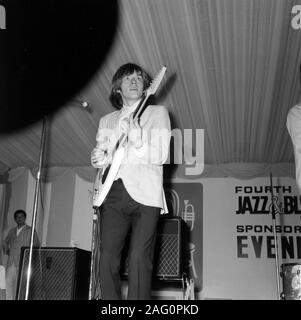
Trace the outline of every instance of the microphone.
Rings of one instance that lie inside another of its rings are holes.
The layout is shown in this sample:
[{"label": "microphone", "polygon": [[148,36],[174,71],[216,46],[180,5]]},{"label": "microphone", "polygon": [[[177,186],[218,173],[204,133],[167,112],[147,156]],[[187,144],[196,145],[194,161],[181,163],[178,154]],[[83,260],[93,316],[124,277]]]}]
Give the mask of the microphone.
[{"label": "microphone", "polygon": [[94,112],[93,111],[93,110],[90,106],[89,102],[88,101],[80,100],[75,100],[75,101],[80,107],[84,109],[90,113]]},{"label": "microphone", "polygon": [[91,114],[92,112],[93,114],[93,110],[89,103],[86,101],[82,101],[81,103],[81,107],[87,111],[87,112]]},{"label": "microphone", "polygon": [[80,103],[81,107],[86,108],[90,107],[89,106],[89,103],[87,101],[83,101]]}]

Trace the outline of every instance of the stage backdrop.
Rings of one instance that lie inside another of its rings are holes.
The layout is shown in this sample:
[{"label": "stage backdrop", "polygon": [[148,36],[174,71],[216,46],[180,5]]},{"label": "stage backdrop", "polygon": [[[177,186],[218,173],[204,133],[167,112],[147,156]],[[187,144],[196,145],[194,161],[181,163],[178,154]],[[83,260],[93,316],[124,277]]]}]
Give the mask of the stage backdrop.
[{"label": "stage backdrop", "polygon": [[[230,178],[223,179],[205,179],[204,186],[203,249],[203,274],[204,284],[202,294],[202,298],[239,299],[277,299],[277,277],[275,261],[275,246],[272,229],[271,201],[270,182],[269,178],[260,178],[242,181]],[[301,254],[300,229],[300,198],[297,194],[294,180],[289,178],[273,179],[273,193],[275,198],[277,235],[279,250],[279,263],[300,263]]]},{"label": "stage backdrop", "polygon": [[[195,281],[197,299],[277,299],[277,277],[275,261],[275,246],[272,229],[271,201],[270,178],[259,178],[248,180],[241,180],[230,178],[201,178],[196,181],[181,179],[174,180],[167,188],[167,198],[174,215],[179,216],[185,221],[189,230],[188,261],[190,272]],[[90,199],[92,182],[84,179],[77,174],[75,170],[68,169],[64,174],[58,176],[52,181],[42,184],[42,200],[39,207],[39,215],[37,223],[37,230],[43,246],[55,246],[59,247],[74,246],[87,250],[91,249],[92,223],[92,209]],[[279,266],[285,263],[301,263],[301,201],[293,178],[275,178],[273,180],[273,190],[276,218],[279,260]],[[12,216],[15,209],[24,207],[28,213],[28,223],[31,223],[35,185],[35,180],[30,171],[21,167],[18,172],[11,172],[12,178],[0,188],[2,193],[6,190],[6,206],[7,210],[3,214],[2,233],[3,237],[14,224]]]}]

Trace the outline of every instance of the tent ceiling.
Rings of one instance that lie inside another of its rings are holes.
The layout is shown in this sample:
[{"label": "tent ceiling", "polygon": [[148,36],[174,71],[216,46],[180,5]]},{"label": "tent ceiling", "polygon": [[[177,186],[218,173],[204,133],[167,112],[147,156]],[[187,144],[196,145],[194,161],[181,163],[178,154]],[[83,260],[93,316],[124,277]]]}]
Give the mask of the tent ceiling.
[{"label": "tent ceiling", "polygon": [[[89,84],[78,95],[79,99],[88,101],[91,109],[83,109],[75,101],[71,101],[47,120],[47,140],[45,152],[45,166],[90,166],[90,151],[94,147],[96,131],[100,117],[113,110],[109,103],[108,97],[112,75],[120,65],[129,61],[142,65],[154,76],[163,64],[169,69],[157,98],[159,103],[167,106],[171,115],[173,128],[188,129],[204,129],[205,137],[205,145],[204,156],[206,164],[249,163],[265,163],[272,164],[293,162],[292,146],[285,126],[288,109],[299,99],[298,67],[301,56],[301,31],[294,30],[290,24],[292,17],[291,8],[301,1],[279,0],[123,0],[119,2],[120,19],[113,45],[103,64]],[[41,122],[19,132],[0,137],[0,171],[21,166],[30,168],[38,165],[41,131]]]}]

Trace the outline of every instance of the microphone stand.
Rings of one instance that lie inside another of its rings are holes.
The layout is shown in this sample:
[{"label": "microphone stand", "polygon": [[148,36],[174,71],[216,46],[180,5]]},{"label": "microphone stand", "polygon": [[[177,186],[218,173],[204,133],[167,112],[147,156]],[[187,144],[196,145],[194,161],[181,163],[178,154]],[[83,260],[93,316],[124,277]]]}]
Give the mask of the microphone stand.
[{"label": "microphone stand", "polygon": [[29,284],[31,273],[32,253],[34,238],[35,229],[37,212],[38,205],[38,201],[40,189],[40,179],[42,167],[44,151],[45,144],[46,128],[46,116],[44,116],[42,124],[42,130],[40,147],[39,164],[36,181],[35,190],[34,203],[32,220],[31,231],[30,243],[29,258],[27,274],[26,285],[26,289],[25,300],[28,300],[29,290]]},{"label": "microphone stand", "polygon": [[95,250],[95,246],[97,222],[98,218],[97,207],[94,207],[93,221],[92,232],[92,237],[91,252],[90,271],[89,293],[89,300],[92,300],[93,283],[94,277],[94,268]]},{"label": "microphone stand", "polygon": [[276,216],[274,204],[273,185],[272,177],[272,173],[270,173],[270,184],[271,188],[272,206],[272,213],[273,227],[273,231],[275,247],[275,255],[276,271],[277,289],[277,298],[279,301],[280,297],[280,292],[279,271],[279,267],[278,248],[277,238],[276,229]]},{"label": "microphone stand", "polygon": [[91,251],[90,272],[89,293],[89,300],[96,299],[98,295],[99,297],[101,293],[96,291],[100,291],[100,286],[98,282],[98,289],[97,286],[97,276],[95,270],[96,251],[99,246],[99,244],[96,240],[100,238],[99,224],[101,209],[101,207],[97,207],[95,206],[93,207],[94,211],[93,217],[92,238]]}]

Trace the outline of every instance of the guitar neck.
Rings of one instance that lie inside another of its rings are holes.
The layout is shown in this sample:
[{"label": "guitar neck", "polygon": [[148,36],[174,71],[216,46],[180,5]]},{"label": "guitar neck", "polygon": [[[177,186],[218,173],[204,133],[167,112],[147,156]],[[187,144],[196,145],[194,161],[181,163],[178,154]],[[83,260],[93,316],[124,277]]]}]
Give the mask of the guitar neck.
[{"label": "guitar neck", "polygon": [[140,102],[133,114],[133,119],[135,120],[136,118],[140,118],[144,110],[145,110],[146,104],[147,101],[150,96],[149,94],[146,94]]}]

